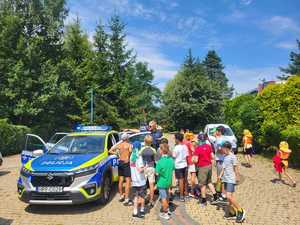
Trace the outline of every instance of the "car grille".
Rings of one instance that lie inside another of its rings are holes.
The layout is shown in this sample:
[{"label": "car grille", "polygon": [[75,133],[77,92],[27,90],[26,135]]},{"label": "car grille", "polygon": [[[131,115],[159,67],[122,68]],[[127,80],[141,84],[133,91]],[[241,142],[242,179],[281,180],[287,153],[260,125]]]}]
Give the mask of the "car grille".
[{"label": "car grille", "polygon": [[46,175],[33,175],[31,178],[31,182],[34,187],[53,186],[57,186],[68,187],[72,184],[74,180],[74,176],[72,175],[62,175],[48,174]]},{"label": "car grille", "polygon": [[71,194],[66,192],[67,193],[44,193],[32,192],[31,195],[31,200],[71,200]]}]

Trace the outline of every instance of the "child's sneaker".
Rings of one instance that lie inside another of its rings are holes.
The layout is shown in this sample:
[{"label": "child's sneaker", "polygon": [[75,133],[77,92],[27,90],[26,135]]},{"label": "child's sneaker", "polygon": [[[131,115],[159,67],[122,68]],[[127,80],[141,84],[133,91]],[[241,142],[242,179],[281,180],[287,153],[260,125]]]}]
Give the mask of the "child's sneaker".
[{"label": "child's sneaker", "polygon": [[132,217],[137,218],[144,218],[144,216],[143,216],[139,213],[135,214],[132,214]]},{"label": "child's sneaker", "polygon": [[179,200],[181,202],[185,202],[185,197],[183,196],[181,196]]},{"label": "child's sneaker", "polygon": [[236,222],[240,222],[240,223],[244,221],[245,217],[246,214],[244,210],[242,208],[242,211],[238,211],[237,214],[236,218]]},{"label": "child's sneaker", "polygon": [[140,210],[140,215],[141,217],[145,217],[145,211],[144,210]]},{"label": "child's sneaker", "polygon": [[125,206],[132,206],[133,204],[133,202],[131,200],[127,199],[126,199],[123,204]]},{"label": "child's sneaker", "polygon": [[161,213],[159,214],[160,218],[167,220],[171,219],[170,218],[170,215],[169,217],[168,213]]},{"label": "child's sneaker", "polygon": [[224,219],[231,220],[236,220],[237,219],[236,215],[228,214],[226,215],[224,215]]},{"label": "child's sneaker", "polygon": [[120,196],[119,201],[120,202],[124,202],[125,198],[125,196]]},{"label": "child's sneaker", "polygon": [[170,217],[172,214],[172,213],[169,208],[167,213]]}]

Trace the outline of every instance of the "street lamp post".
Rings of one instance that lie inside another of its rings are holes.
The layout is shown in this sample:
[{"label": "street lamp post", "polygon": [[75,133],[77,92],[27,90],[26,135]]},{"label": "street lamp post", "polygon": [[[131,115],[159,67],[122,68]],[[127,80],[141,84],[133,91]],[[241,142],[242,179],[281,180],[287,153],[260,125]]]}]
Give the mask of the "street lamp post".
[{"label": "street lamp post", "polygon": [[93,124],[93,120],[94,108],[94,102],[93,97],[94,99],[93,92],[93,88],[91,88],[91,94],[90,98],[91,96],[90,107],[90,124],[92,125]]}]

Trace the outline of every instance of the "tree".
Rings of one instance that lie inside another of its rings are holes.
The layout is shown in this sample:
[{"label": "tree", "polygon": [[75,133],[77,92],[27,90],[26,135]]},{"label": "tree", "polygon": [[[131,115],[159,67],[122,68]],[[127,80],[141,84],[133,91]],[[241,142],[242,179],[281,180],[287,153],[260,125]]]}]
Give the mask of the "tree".
[{"label": "tree", "polygon": [[289,64],[287,68],[281,68],[281,71],[285,73],[284,75],[277,77],[282,80],[287,80],[290,76],[295,75],[296,75],[300,76],[300,41],[298,40],[297,39],[298,53],[292,51],[290,54],[290,59],[291,63]]},{"label": "tree", "polygon": [[0,99],[3,99],[2,107],[5,108],[6,114],[12,122],[24,124],[31,126],[35,124],[35,120],[40,114],[44,112],[43,105],[38,104],[38,99],[42,94],[41,92],[43,85],[40,79],[41,74],[46,63],[49,62],[55,64],[62,58],[62,44],[63,22],[67,12],[64,6],[65,2],[63,0],[53,1],[25,1],[18,0],[14,1],[2,1],[0,7],[0,27],[2,28],[0,32],[0,60],[1,76],[4,85],[0,92]]},{"label": "tree", "polygon": [[220,122],[222,117],[223,100],[222,93],[218,88],[215,88],[218,83],[217,81],[209,79],[205,72],[205,68],[194,60],[190,50],[180,70],[176,75],[174,79],[168,82],[163,93],[163,107],[169,118],[169,122],[168,126],[176,129],[187,128],[194,130],[202,130],[207,123]]},{"label": "tree", "polygon": [[228,86],[228,80],[225,73],[223,72],[224,68],[221,59],[214,50],[209,50],[205,58],[202,62],[206,73],[209,79],[215,81],[219,84],[218,88],[222,90],[223,92],[224,97],[230,98],[232,96],[233,88]]}]

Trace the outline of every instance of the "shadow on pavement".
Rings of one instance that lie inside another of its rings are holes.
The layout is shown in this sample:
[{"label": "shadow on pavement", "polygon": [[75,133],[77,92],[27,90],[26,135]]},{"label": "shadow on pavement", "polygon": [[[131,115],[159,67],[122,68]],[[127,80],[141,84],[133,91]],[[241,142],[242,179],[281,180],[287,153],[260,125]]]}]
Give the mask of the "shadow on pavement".
[{"label": "shadow on pavement", "polygon": [[[0,171],[0,176],[2,176],[6,175],[10,173],[10,171]],[[1,224],[1,223],[0,222],[0,224]]]},{"label": "shadow on pavement", "polygon": [[11,219],[7,219],[0,217],[0,224],[3,225],[8,225],[12,224],[13,220]]},{"label": "shadow on pavement", "polygon": [[99,210],[109,204],[111,201],[115,196],[117,192],[117,185],[114,185],[112,189],[111,196],[109,201],[107,204],[103,205],[99,203],[95,202],[91,202],[79,205],[28,205],[25,209],[25,211],[32,214],[50,215],[59,214],[57,215],[72,214],[79,214],[88,213]]}]

